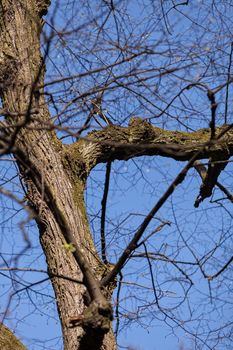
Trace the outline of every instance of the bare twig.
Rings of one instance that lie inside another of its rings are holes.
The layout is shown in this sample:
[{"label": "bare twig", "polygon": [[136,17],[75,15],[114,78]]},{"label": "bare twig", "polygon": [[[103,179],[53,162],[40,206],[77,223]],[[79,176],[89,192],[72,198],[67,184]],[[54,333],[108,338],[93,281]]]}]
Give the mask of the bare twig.
[{"label": "bare twig", "polygon": [[229,89],[230,82],[231,78],[231,69],[232,59],[233,47],[233,43],[231,43],[231,47],[229,59],[228,72],[227,82],[226,89],[225,107],[224,119],[224,123],[227,124],[228,105]]},{"label": "bare twig", "polygon": [[213,275],[207,276],[208,280],[212,280],[216,278],[225,271],[226,268],[231,264],[233,260],[233,255],[228,261],[217,273]]},{"label": "bare twig", "polygon": [[106,166],[106,172],[104,190],[103,197],[101,203],[102,207],[101,216],[101,249],[102,259],[105,264],[109,263],[108,262],[106,255],[106,245],[105,228],[107,201],[108,194],[109,190],[110,177],[111,169],[111,162],[108,162]]},{"label": "bare twig", "polygon": [[168,188],[164,194],[159,200],[146,217],[142,223],[132,239],[123,252],[112,271],[106,276],[102,280],[100,284],[104,286],[111,282],[117,275],[124,265],[129,258],[131,254],[137,246],[138,242],[142,236],[145,230],[154,216],[174,191],[177,186],[182,183],[185,178],[188,171],[193,165],[193,164],[198,158],[200,152],[197,152],[190,160],[187,164],[177,176]]}]

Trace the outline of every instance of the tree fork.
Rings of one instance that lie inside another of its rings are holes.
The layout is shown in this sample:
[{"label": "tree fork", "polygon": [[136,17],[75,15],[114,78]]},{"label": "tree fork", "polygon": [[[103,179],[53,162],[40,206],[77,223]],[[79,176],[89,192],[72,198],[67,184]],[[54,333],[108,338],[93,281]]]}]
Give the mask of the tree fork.
[{"label": "tree fork", "polygon": [[[100,333],[98,344],[93,344],[93,349],[111,350],[115,348],[115,342],[110,324],[112,316],[110,304],[98,286],[97,271],[101,269],[102,264],[95,250],[84,209],[82,180],[78,175],[74,175],[69,162],[65,161],[66,155],[62,145],[53,131],[37,130],[36,125],[50,122],[50,115],[43,94],[43,89],[36,90],[38,85],[44,82],[44,69],[40,51],[40,34],[43,22],[41,18],[46,12],[49,1],[31,1],[23,2],[2,0],[0,4],[1,14],[0,24],[1,30],[0,53],[0,83],[3,106],[9,113],[7,120],[12,129],[11,149],[13,149],[28,190],[27,199],[37,214],[36,220],[39,228],[41,243],[46,256],[49,273],[69,276],[83,281],[84,285],[56,277],[51,278],[55,292],[59,313],[61,320],[65,350],[87,349],[87,341],[97,328]],[[70,328],[70,319],[75,315],[80,315],[83,321]],[[85,283],[92,301],[89,307],[85,307]],[[72,244],[76,245],[75,252],[67,248]],[[31,110],[37,110],[36,119],[32,115]],[[90,319],[90,313],[96,317]]]}]

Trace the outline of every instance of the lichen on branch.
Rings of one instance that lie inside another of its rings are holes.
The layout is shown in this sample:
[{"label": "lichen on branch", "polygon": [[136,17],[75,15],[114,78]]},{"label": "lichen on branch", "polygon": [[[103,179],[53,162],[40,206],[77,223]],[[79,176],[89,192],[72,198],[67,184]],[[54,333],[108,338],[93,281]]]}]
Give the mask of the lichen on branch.
[{"label": "lichen on branch", "polygon": [[[150,123],[139,118],[134,117],[130,121],[128,127],[122,127],[114,125],[110,125],[99,131],[95,130],[89,133],[86,137],[71,145],[66,145],[66,151],[73,160],[73,164],[78,163],[76,158],[80,159],[81,156],[85,171],[87,176],[93,167],[98,164],[116,160],[128,160],[135,157],[144,156],[160,156],[167,157],[182,161],[187,161],[197,152],[199,152],[199,159],[207,159],[214,155],[217,157],[226,152],[230,155],[233,154],[233,132],[231,128],[225,125],[216,129],[216,137],[215,141],[210,139],[211,131],[209,128],[200,129],[192,132],[172,131],[152,126]],[[222,133],[220,138],[217,137]]]}]

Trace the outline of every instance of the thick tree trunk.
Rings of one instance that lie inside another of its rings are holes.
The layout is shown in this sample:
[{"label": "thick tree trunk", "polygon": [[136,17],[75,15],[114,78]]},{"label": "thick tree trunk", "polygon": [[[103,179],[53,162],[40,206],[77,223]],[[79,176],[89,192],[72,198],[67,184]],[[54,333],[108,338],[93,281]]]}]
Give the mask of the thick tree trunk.
[{"label": "thick tree trunk", "polygon": [[[86,174],[82,172],[82,161],[81,157],[74,163],[53,131],[49,131],[50,126],[50,115],[44,99],[42,90],[37,91],[37,86],[43,82],[44,68],[40,53],[40,44],[39,39],[42,25],[41,16],[46,10],[46,1],[37,1],[33,0],[24,2],[1,0],[1,4],[0,78],[3,106],[8,112],[6,135],[8,142],[8,152],[12,151],[17,159],[21,174],[27,186],[27,198],[28,202],[35,212],[40,234],[41,243],[46,256],[49,271],[54,289],[63,332],[65,350],[84,349],[96,349],[111,350],[115,348],[114,336],[111,329],[106,328],[103,333],[102,327],[94,329],[86,327],[81,322],[70,328],[70,319],[82,314],[86,304],[85,290],[82,273],[75,257],[74,249],[79,249],[79,255],[76,251],[76,256],[84,256],[94,274],[100,278],[103,267],[96,252],[88,226],[83,197]],[[72,241],[68,241],[64,231],[70,232],[72,236]]]}]

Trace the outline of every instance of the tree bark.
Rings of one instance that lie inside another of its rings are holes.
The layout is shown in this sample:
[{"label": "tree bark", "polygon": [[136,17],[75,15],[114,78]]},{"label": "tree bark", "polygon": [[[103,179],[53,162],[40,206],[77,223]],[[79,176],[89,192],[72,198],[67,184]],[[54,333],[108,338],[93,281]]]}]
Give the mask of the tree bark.
[{"label": "tree bark", "polygon": [[2,324],[0,324],[0,348],[4,350],[13,350],[11,349],[18,350],[27,350],[25,347],[6,326]]},{"label": "tree bark", "polygon": [[[36,87],[44,81],[44,65],[40,53],[40,34],[42,26],[41,15],[46,12],[47,1],[29,1],[23,2],[3,0],[0,3],[1,9],[1,37],[0,50],[1,54],[0,71],[1,95],[4,109],[8,111],[7,123],[4,130],[4,139],[8,144],[8,152],[13,152],[17,160],[21,174],[27,187],[27,200],[35,214],[35,218],[38,224],[41,244],[45,253],[49,272],[54,289],[63,332],[64,348],[70,350],[87,348],[109,350],[115,348],[115,342],[110,324],[112,316],[110,303],[100,289],[98,281],[105,269],[96,252],[87,221],[83,197],[86,175],[82,173],[82,159],[78,160],[74,164],[53,131],[47,131],[42,127],[49,124],[50,116],[43,94],[43,90]],[[71,320],[74,316],[81,319],[72,327]],[[89,319],[84,312],[84,308],[90,312]],[[53,277],[58,275],[66,278]]]},{"label": "tree bark", "polygon": [[88,173],[96,164],[116,160],[127,160],[141,156],[153,156],[157,155],[183,161],[188,161],[194,154],[199,153],[199,159],[207,159],[213,156],[217,159],[219,155],[221,159],[223,154],[229,158],[233,153],[233,125],[226,125],[216,128],[216,135],[215,139],[211,139],[211,132],[210,128],[205,128],[190,132],[166,130],[153,126],[147,121],[137,117],[132,117],[127,128],[114,125],[110,125],[103,130],[90,132],[86,137],[75,144],[67,146],[74,157],[78,150],[82,155],[85,160],[86,170]]}]

